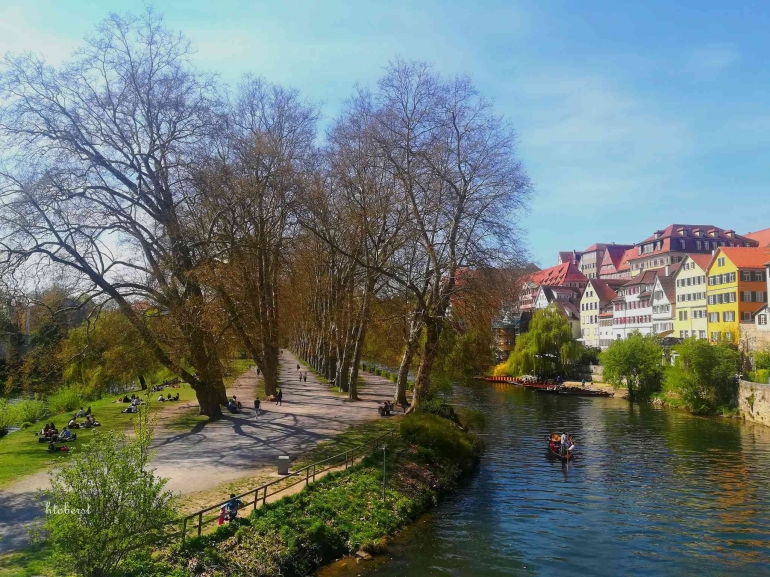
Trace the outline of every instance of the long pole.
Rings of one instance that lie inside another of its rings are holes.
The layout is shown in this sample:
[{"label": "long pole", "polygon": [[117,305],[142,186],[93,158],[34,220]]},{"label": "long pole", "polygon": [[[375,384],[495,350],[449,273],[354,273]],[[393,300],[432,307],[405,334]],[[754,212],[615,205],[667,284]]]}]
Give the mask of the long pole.
[{"label": "long pole", "polygon": [[382,446],[383,454],[383,501],[385,501],[386,497],[386,486],[385,482],[386,476],[386,446]]}]

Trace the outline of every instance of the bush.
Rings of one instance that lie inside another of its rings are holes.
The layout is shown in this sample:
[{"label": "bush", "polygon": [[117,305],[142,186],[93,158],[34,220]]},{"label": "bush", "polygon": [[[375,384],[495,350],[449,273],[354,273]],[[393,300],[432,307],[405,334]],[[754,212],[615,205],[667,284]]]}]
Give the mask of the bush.
[{"label": "bush", "polygon": [[712,413],[720,406],[729,406],[734,404],[737,391],[737,381],[735,377],[739,363],[739,353],[729,344],[710,344],[704,340],[690,338],[675,348],[679,355],[674,366],[666,374],[666,388],[677,392],[689,410],[697,414]]},{"label": "bush", "polygon": [[17,422],[15,407],[5,399],[0,399],[0,430],[3,430]]},{"label": "bush", "polygon": [[74,411],[83,405],[83,395],[81,389],[75,386],[61,387],[47,398],[49,409],[52,414],[57,414]]},{"label": "bush", "polygon": [[429,450],[439,456],[445,458],[451,458],[460,463],[467,462],[474,452],[475,445],[471,437],[459,429],[456,425],[444,418],[429,413],[413,413],[406,416],[402,421],[400,427],[401,436],[408,442]]},{"label": "bush", "polygon": [[643,336],[638,331],[634,331],[625,339],[613,341],[607,350],[601,356],[604,379],[617,388],[627,387],[631,402],[639,398],[648,398],[660,389],[664,370],[662,362],[663,351],[656,336]]},{"label": "bush", "polygon": [[[106,575],[120,575],[126,567],[126,559],[129,554],[149,553],[152,547],[162,540],[168,524],[175,519],[172,494],[165,489],[166,480],[157,478],[147,467],[150,457],[149,447],[152,437],[145,408],[135,422],[135,437],[130,438],[114,432],[96,432],[91,442],[70,455],[65,465],[51,474],[50,488],[42,491],[42,495],[50,505],[46,510],[44,528],[54,552],[53,557],[60,568],[88,577],[100,577]],[[57,514],[65,508],[83,512],[79,514]]]},{"label": "bush", "polygon": [[50,413],[47,405],[44,401],[37,399],[26,399],[13,404],[13,411],[15,419],[15,422],[24,422],[28,421],[33,423],[41,420],[47,417]]},{"label": "bush", "polygon": [[475,409],[461,408],[457,411],[460,422],[466,431],[483,432],[486,428],[486,416],[482,411]]},{"label": "bush", "polygon": [[442,417],[456,423],[459,423],[458,417],[453,407],[449,404],[436,399],[430,399],[432,400],[422,402],[418,406],[418,411],[420,412],[432,414]]},{"label": "bush", "polygon": [[749,373],[747,376],[748,380],[757,383],[767,384],[770,378],[770,370],[766,369],[759,369]]}]

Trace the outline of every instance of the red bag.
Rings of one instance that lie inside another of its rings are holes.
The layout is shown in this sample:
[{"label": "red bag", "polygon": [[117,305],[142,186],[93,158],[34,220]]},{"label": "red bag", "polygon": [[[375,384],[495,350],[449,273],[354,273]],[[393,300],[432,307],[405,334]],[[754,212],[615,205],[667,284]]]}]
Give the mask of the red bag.
[{"label": "red bag", "polygon": [[220,511],[220,515],[218,521],[218,525],[222,525],[224,523],[225,517],[225,511],[223,507]]}]

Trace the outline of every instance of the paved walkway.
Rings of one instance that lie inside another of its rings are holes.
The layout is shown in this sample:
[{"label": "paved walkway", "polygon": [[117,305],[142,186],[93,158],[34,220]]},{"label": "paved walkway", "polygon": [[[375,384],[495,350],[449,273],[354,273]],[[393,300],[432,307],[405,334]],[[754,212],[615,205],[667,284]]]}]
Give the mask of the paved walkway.
[{"label": "paved walkway", "polygon": [[[392,397],[394,385],[384,378],[362,373],[364,385],[359,392],[360,402],[350,402],[318,381],[312,372],[308,371],[307,383],[300,381],[296,358],[287,351],[282,351],[279,379],[283,393],[282,406],[263,402],[261,414],[256,418],[252,409],[257,378],[254,368],[239,377],[228,391],[229,395],[235,394],[246,409],[243,414],[226,414],[221,420],[197,425],[188,432],[163,431],[160,425],[154,444],[158,452],[152,463],[158,475],[169,478],[168,487],[175,492],[186,493],[204,490],[251,474],[257,469],[277,462],[278,455],[288,455],[294,458],[319,442],[330,438],[356,423],[378,418],[377,404]],[[40,473],[19,481],[0,494],[0,553],[16,549],[28,543],[24,525],[41,514],[34,502],[34,491],[46,485],[48,475]]]}]

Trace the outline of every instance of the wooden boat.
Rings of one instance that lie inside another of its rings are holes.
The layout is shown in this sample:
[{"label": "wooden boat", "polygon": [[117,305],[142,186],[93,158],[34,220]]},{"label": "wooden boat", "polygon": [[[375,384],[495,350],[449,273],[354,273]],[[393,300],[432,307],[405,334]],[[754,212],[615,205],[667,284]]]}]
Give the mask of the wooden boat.
[{"label": "wooden boat", "polygon": [[564,456],[558,451],[554,451],[549,445],[546,450],[550,456],[557,458],[564,462],[567,462],[573,458],[573,454],[571,452],[567,452]]},{"label": "wooden boat", "polygon": [[552,433],[550,436],[546,437],[548,444],[546,448],[548,455],[559,459],[564,462],[566,462],[574,458],[574,454],[568,452],[563,456],[558,450],[554,451],[550,445],[551,442],[555,443],[560,444],[561,438],[562,433]]},{"label": "wooden boat", "polygon": [[600,391],[585,389],[578,387],[551,386],[535,389],[542,393],[555,394],[591,397],[609,397],[613,394],[605,391]]}]

